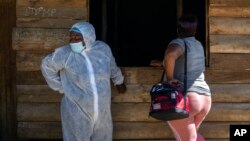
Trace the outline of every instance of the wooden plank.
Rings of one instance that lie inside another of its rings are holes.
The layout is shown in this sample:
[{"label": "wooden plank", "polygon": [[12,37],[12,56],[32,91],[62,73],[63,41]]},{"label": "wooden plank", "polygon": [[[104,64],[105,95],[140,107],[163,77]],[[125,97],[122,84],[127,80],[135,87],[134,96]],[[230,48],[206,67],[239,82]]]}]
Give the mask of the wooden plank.
[{"label": "wooden plank", "polygon": [[216,17],[250,17],[250,7],[245,6],[245,7],[229,6],[210,6],[209,9],[209,16],[211,17],[215,16]]},{"label": "wooden plank", "polygon": [[47,84],[43,76],[42,75],[41,71],[16,71],[16,85],[45,85]]},{"label": "wooden plank", "polygon": [[210,86],[212,94],[212,101],[215,102],[222,102],[229,103],[231,102],[250,103],[250,97],[249,92],[250,94],[250,88],[249,84],[210,84]]},{"label": "wooden plank", "polygon": [[87,19],[88,15],[87,13],[88,11],[87,7],[83,7],[78,5],[79,6],[73,7],[75,8],[69,7],[57,7],[59,6],[51,7],[46,7],[40,6],[36,7],[26,6],[17,6],[16,11],[16,15],[18,19],[21,18],[44,18],[69,19]]},{"label": "wooden plank", "polygon": [[[245,70],[250,70],[250,54],[233,54],[211,53],[210,56],[210,69],[221,70],[230,70],[234,71]],[[230,65],[228,64],[230,61]]]},{"label": "wooden plank", "polygon": [[249,79],[250,73],[250,71],[248,70],[230,71],[232,70],[220,70],[206,69],[205,75],[206,81],[210,84],[239,84],[250,83],[250,77]]},{"label": "wooden plank", "polygon": [[[210,42],[209,40],[210,46],[210,52],[213,53],[250,53],[250,36],[246,35],[247,36],[233,35],[210,35]],[[229,29],[231,29],[230,27]]]},{"label": "wooden plank", "polygon": [[211,34],[222,34],[239,35],[249,35],[250,33],[250,18],[240,18],[222,17],[210,17],[209,20],[209,27],[210,25],[209,32]]},{"label": "wooden plank", "polygon": [[17,0],[16,3],[17,6],[34,6],[39,7],[37,6],[52,7],[87,7],[88,5],[88,0],[79,0],[81,1],[77,0]]},{"label": "wooden plank", "polygon": [[[22,122],[27,121],[33,121],[31,122],[39,121],[43,122],[60,121],[60,103],[18,103],[17,108],[17,120]],[[206,119],[206,121],[249,121],[250,117],[250,103],[213,103],[213,105],[209,114]],[[148,113],[150,108],[150,104],[148,103],[112,103],[112,112],[113,120],[116,121],[152,121],[157,121],[151,117],[149,117]]]},{"label": "wooden plank", "polygon": [[63,45],[68,44],[69,40],[69,30],[67,29],[51,29],[33,28],[15,28],[13,29],[12,38],[12,45],[14,50],[24,50],[28,51],[33,50],[42,50],[40,51],[52,50],[58,47]]},{"label": "wooden plank", "polygon": [[250,1],[248,0],[209,0],[211,6],[217,5],[220,6],[250,6]]},{"label": "wooden plank", "polygon": [[66,28],[68,30],[73,24],[78,22],[81,21],[86,21],[87,19],[56,19],[49,19],[33,18],[18,18],[17,21],[17,27],[26,27],[31,28],[29,27],[36,28],[48,28],[52,29],[57,28]]},{"label": "wooden plank", "polygon": [[[150,140],[165,139],[173,139],[173,136],[171,131],[169,127],[163,122],[146,123],[142,122],[114,122],[114,139],[128,139],[126,140],[135,139],[146,139]],[[19,138],[42,139],[61,139],[62,137],[61,125],[60,122],[19,122],[18,125],[18,134]],[[203,123],[200,129],[201,134],[205,136],[205,138],[212,139],[217,139],[224,140],[229,139],[229,126],[232,124],[250,124],[249,122],[225,122],[221,123],[215,122],[207,122]]]},{"label": "wooden plank", "polygon": [[[225,102],[226,103],[233,102],[250,103],[250,84],[209,84],[210,88],[212,92],[212,95],[213,103]],[[52,90],[46,85],[17,85],[16,87],[17,97],[17,101],[23,103],[41,103],[60,102],[62,95]],[[149,92],[152,85],[139,85],[141,84],[136,85],[132,84],[133,85],[127,85],[127,90],[125,94],[119,94],[115,88],[113,86],[112,93],[112,102],[131,102],[135,103],[142,102],[150,102],[150,99]]]},{"label": "wooden plank", "polygon": [[[212,84],[239,84],[250,83],[250,71],[248,70],[231,71],[229,70],[215,70],[207,68],[205,72],[205,76],[207,83]],[[19,85],[46,85],[46,82],[42,75],[40,71],[17,71],[16,76],[16,84]],[[125,83],[129,85],[130,84],[141,84],[145,85],[144,81],[151,85],[158,82],[157,80],[161,77],[162,70],[157,70],[159,69],[154,70],[152,67],[152,72],[150,72],[150,74],[154,74],[156,76],[151,76],[147,74],[144,75],[145,79],[148,79],[146,80],[141,80],[136,83],[132,83],[137,81],[135,77],[134,78],[134,73],[133,75],[125,74]],[[124,69],[124,73],[126,73],[126,72],[125,68],[121,68]]]},{"label": "wooden plank", "polygon": [[29,70],[33,71],[40,70],[40,66],[42,59],[46,56],[43,54],[47,54],[49,53],[40,52],[20,51],[19,50],[16,54],[16,63],[17,71],[31,71]]}]

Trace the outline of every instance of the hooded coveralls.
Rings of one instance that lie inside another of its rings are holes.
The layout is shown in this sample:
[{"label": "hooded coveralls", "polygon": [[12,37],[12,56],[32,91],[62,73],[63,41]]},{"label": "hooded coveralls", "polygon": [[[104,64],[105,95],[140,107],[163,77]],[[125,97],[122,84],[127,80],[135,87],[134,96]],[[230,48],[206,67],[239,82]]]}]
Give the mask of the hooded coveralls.
[{"label": "hooded coveralls", "polygon": [[61,117],[63,132],[63,137],[64,141],[112,141],[112,134],[113,128],[110,108],[111,102],[111,94],[110,77],[115,85],[123,83],[124,78],[119,67],[118,68],[109,46],[101,41],[96,41],[95,30],[91,24],[87,22],[80,22],[71,26],[80,30],[84,40],[86,48],[82,53],[74,53],[68,44],[64,46],[56,49],[54,52],[43,59],[41,67],[42,73],[46,80],[50,88],[61,93],[65,93],[61,101]]}]

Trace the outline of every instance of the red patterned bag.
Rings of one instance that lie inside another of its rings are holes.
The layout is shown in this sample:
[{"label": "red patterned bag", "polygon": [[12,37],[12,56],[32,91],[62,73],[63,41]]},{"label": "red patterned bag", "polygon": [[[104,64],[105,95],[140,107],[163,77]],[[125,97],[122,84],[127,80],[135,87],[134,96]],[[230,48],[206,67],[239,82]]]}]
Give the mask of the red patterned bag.
[{"label": "red patterned bag", "polygon": [[154,117],[156,119],[165,121],[174,120],[185,118],[189,116],[189,103],[188,99],[184,94],[180,87],[181,86],[173,86],[167,83],[158,83],[153,86],[150,92],[151,98],[151,103],[149,115],[152,117]]}]

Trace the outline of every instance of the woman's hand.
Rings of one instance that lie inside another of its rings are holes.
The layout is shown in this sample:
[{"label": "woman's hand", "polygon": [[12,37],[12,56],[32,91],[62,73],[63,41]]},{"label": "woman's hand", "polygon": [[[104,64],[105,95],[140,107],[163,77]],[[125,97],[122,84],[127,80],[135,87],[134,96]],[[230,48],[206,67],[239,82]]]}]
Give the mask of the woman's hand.
[{"label": "woman's hand", "polygon": [[170,79],[172,80],[167,80],[167,83],[173,86],[179,86],[183,84],[182,82],[176,79]]},{"label": "woman's hand", "polygon": [[158,67],[162,67],[163,66],[162,61],[158,60],[152,60],[150,63],[151,66]]}]

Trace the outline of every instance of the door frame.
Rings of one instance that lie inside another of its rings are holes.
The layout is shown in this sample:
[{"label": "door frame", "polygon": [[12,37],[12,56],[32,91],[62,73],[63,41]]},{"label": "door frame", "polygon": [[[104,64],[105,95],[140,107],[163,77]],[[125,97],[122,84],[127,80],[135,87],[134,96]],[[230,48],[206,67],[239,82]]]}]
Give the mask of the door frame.
[{"label": "door frame", "polygon": [[1,19],[0,28],[0,38],[1,36],[0,45],[0,64],[1,68],[0,69],[0,102],[0,140],[3,141],[17,140],[16,135],[17,129],[16,114],[16,106],[15,83],[15,76],[14,78],[16,66],[15,65],[15,54],[13,50],[12,49],[12,28],[15,27],[16,17],[15,18],[16,12],[16,0],[0,0],[0,21]]}]

